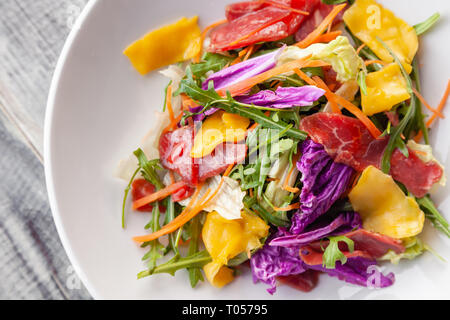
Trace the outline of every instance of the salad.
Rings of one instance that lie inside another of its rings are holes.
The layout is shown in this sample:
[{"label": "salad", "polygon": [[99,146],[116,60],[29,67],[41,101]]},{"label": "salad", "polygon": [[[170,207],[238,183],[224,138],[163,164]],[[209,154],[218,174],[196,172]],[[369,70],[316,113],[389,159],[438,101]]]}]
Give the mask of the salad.
[{"label": "salad", "polygon": [[[126,48],[124,52],[136,70],[143,75],[165,66],[160,73],[169,78],[164,94],[164,105],[155,114],[154,125],[137,150],[120,164],[118,175],[127,181],[122,208],[122,228],[131,197],[133,212],[149,212],[149,222],[133,240],[143,248],[146,268],[138,274],[138,278],[186,270],[192,287],[205,280],[218,289],[228,284],[250,268],[255,283],[263,282],[271,295],[279,284],[286,284],[304,291],[311,291],[318,283],[318,275],[322,273],[359,286],[382,288],[394,285],[395,275],[391,272],[381,272],[378,266],[416,258],[427,250],[439,257],[420,237],[427,219],[440,232],[450,237],[449,224],[433,203],[430,194],[446,182],[444,168],[433,155],[428,131],[442,114],[450,89],[450,80],[439,106],[430,106],[421,94],[417,53],[421,37],[439,20],[439,13],[413,26],[373,0],[262,0],[234,3],[225,7],[225,19],[200,30],[197,17],[186,18],[152,31]],[[423,109],[428,108],[430,116],[424,116]]]}]

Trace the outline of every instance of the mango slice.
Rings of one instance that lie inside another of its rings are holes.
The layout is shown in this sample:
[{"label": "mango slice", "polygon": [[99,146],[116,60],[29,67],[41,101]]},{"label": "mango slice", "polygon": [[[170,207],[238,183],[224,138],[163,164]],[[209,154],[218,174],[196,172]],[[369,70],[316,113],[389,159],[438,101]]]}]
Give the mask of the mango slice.
[{"label": "mango slice", "polygon": [[153,70],[161,67],[190,59],[198,54],[201,48],[201,32],[198,23],[198,17],[196,16],[188,19],[184,17],[175,23],[168,25],[152,31],[126,48],[124,53],[130,60],[132,64],[139,73],[144,75]]},{"label": "mango slice", "polygon": [[364,229],[382,234],[398,239],[412,237],[418,234],[422,231],[425,217],[419,206],[413,197],[406,196],[390,175],[385,174],[381,171],[373,166],[369,166],[363,172],[357,184],[349,194],[349,198],[355,211],[361,215]]},{"label": "mango slice", "polygon": [[208,155],[219,145],[225,142],[238,142],[246,138],[246,130],[250,123],[249,119],[236,114],[226,113],[223,111],[219,110],[209,117],[202,123],[202,127],[196,135],[194,141],[194,145],[191,151],[191,158],[200,158]]}]

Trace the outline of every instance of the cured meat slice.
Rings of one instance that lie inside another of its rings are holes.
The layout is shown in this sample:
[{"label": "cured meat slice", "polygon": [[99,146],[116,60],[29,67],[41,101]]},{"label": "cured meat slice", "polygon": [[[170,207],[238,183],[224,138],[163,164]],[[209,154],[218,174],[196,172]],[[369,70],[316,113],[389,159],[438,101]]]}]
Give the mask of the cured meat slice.
[{"label": "cured meat slice", "polygon": [[[338,114],[328,113],[316,113],[303,119],[300,126],[302,130],[306,131],[310,136],[313,141],[324,145],[326,152],[337,162],[346,164],[358,171],[362,171],[367,167],[372,165],[380,169],[384,151],[388,143],[388,137],[378,139],[374,139],[368,130],[358,119]],[[440,165],[434,161],[424,162],[411,150],[409,150],[409,156],[405,157],[397,148],[391,158],[391,169],[390,174],[396,180],[404,184],[407,189],[416,196],[421,197],[425,196],[432,186],[442,178],[443,171]]]},{"label": "cured meat slice", "polygon": [[[282,39],[296,32],[300,26],[307,17],[306,15],[296,13],[288,9],[284,9],[268,3],[255,2],[242,2],[229,5],[226,10],[226,15],[229,22],[211,32],[211,45],[209,50],[213,52],[219,52],[243,47],[264,41],[274,41]],[[272,0],[271,2],[307,12],[312,12],[321,0]],[[238,39],[242,40],[234,44]]]},{"label": "cured meat slice", "polygon": [[[311,14],[306,19],[302,25],[298,30],[295,35],[296,41],[301,41],[313,31],[315,30],[317,26],[321,23],[326,16],[332,11],[335,6],[333,5],[328,5],[320,2],[316,10]],[[343,17],[346,7],[336,17],[333,22],[333,26],[343,21]]]},{"label": "cured meat slice", "polygon": [[173,170],[178,173],[183,181],[190,184],[195,185],[206,179],[224,172],[229,165],[242,162],[245,158],[247,148],[245,144],[238,144],[228,143],[222,144],[215,148],[211,154],[205,157],[193,159],[190,155],[194,139],[194,126],[185,126],[170,132],[162,133],[159,144],[160,160],[162,165],[167,169]]},{"label": "cured meat slice", "polygon": [[[386,254],[390,250],[391,250],[398,254],[404,252],[405,248],[400,240],[392,238],[388,236],[362,229],[359,229],[342,235],[354,241],[354,247],[355,251],[363,252],[367,254],[372,258],[379,258]],[[329,241],[317,241],[310,244],[310,247],[317,251],[322,251],[320,247],[326,248]],[[347,243],[339,242],[339,247],[341,251],[348,251]]]},{"label": "cured meat slice", "polygon": [[277,277],[277,280],[281,283],[285,284],[295,289],[305,292],[309,292],[317,286],[319,278],[319,272],[314,270],[307,270],[300,274],[295,275],[281,276]]}]

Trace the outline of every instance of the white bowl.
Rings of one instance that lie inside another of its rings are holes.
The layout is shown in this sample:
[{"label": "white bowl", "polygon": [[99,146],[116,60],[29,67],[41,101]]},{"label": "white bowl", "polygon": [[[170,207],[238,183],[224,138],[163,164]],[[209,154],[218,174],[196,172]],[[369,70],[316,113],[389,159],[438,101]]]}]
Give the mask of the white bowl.
[{"label": "white bowl", "polygon": [[[300,299],[385,298],[450,298],[450,266],[428,253],[413,261],[404,261],[398,266],[384,265],[382,269],[396,272],[395,286],[381,290],[371,290],[347,284],[325,275],[320,276],[320,285],[308,295],[285,286],[279,288],[274,296],[269,295],[264,284],[253,285],[249,271],[221,290],[215,289],[205,282],[192,290],[185,270],[179,271],[174,278],[168,274],[156,275],[139,281],[135,275],[146,267],[141,261],[144,251],[131,240],[132,236],[142,234],[149,215],[138,213],[128,213],[126,230],[121,229],[121,204],[125,183],[113,177],[113,173],[119,160],[129,155],[152,125],[154,110],[162,108],[164,87],[168,81],[156,72],[144,77],[137,73],[122,52],[125,47],[151,29],[176,20],[182,16],[199,15],[202,27],[224,17],[224,5],[234,1],[202,0],[166,0],[162,1],[144,0],[99,0],[89,2],[68,39],[58,64],[49,97],[45,127],[45,166],[48,191],[55,222],[63,244],[79,276],[94,298],[103,299]],[[422,81],[424,95],[432,105],[437,105],[445,88],[450,71],[448,60],[449,46],[448,42],[450,5],[449,0],[418,1],[380,1],[411,24],[422,21],[438,10],[444,17],[432,31],[422,37],[420,56]],[[432,132],[432,139],[436,157],[450,169],[449,139],[450,122],[449,118],[438,121]],[[424,240],[450,262],[450,240],[427,225]],[[434,197],[441,211],[450,219],[449,186],[440,190]]]}]

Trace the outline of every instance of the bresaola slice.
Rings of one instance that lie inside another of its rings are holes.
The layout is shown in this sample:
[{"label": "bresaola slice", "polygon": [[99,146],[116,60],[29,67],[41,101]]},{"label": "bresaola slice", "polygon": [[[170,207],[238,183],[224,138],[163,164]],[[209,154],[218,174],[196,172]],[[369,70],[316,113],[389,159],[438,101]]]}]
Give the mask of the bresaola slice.
[{"label": "bresaola slice", "polygon": [[[226,10],[226,15],[229,22],[211,32],[211,43],[209,51],[218,52],[239,48],[261,42],[274,41],[283,39],[290,35],[295,33],[308,16],[296,13],[290,10],[266,3],[260,4],[255,1],[236,3],[228,6]],[[321,0],[272,0],[273,3],[278,3],[285,6],[312,13]],[[260,29],[265,24],[267,27]]]},{"label": "bresaola slice", "polygon": [[[346,164],[358,171],[362,171],[367,167],[371,165],[381,169],[381,162],[384,151],[388,143],[388,137],[374,139],[366,127],[357,119],[338,114],[328,113],[316,113],[301,120],[300,128],[308,133],[312,140],[323,145],[327,153],[333,158],[335,162]],[[424,197],[435,183],[439,182],[443,174],[443,170],[439,164],[434,161],[424,162],[409,148],[409,157],[405,157],[397,148],[391,158],[391,167],[390,174],[396,180],[404,184],[407,189],[417,197]]]},{"label": "bresaola slice", "polygon": [[206,179],[224,172],[229,165],[242,162],[246,156],[246,144],[239,144],[227,143],[220,145],[209,155],[205,157],[196,159],[191,158],[190,154],[192,149],[195,131],[194,126],[185,126],[170,132],[163,133],[160,138],[159,145],[160,161],[164,168],[172,170],[178,173],[183,181],[192,185],[195,185]]}]

